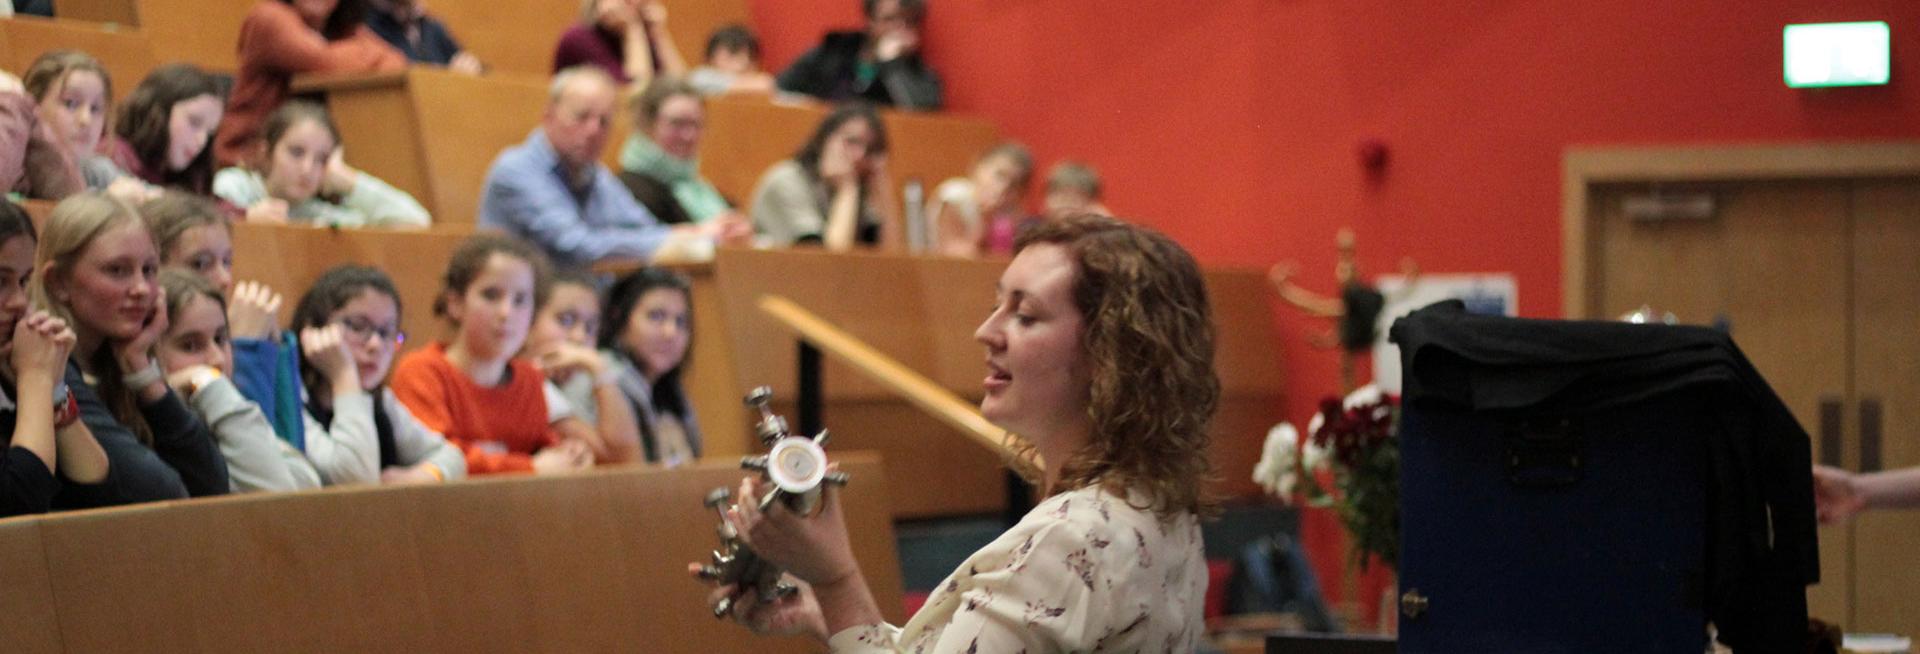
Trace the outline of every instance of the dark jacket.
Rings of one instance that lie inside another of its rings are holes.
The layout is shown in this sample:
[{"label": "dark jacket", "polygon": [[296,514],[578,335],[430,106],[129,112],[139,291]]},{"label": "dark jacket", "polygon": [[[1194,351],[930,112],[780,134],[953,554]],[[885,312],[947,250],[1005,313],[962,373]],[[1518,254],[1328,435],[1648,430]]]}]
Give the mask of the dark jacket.
[{"label": "dark jacket", "polygon": [[674,197],[669,186],[654,178],[643,174],[629,171],[621,171],[617,176],[625,187],[632,193],[633,197],[662,223],[671,224],[681,224],[693,222],[691,217]]},{"label": "dark jacket", "polygon": [[77,367],[70,364],[66,381],[80,408],[81,418],[107,455],[110,467],[106,481],[93,485],[66,484],[54,498],[53,509],[78,509],[224,494],[230,490],[226,464],[208,427],[170,390],[159,401],[138,407],[155,436],[151,447],[141,443],[132,430],[117,421],[92,387],[85,382]]},{"label": "dark jacket", "polygon": [[830,101],[860,99],[906,109],[938,110],[943,106],[942,83],[937,75],[927,67],[917,52],[890,61],[873,64],[874,69],[866,77],[861,74],[861,54],[866,44],[865,32],[829,32],[820,45],[804,54],[777,77],[780,90],[804,94]]}]

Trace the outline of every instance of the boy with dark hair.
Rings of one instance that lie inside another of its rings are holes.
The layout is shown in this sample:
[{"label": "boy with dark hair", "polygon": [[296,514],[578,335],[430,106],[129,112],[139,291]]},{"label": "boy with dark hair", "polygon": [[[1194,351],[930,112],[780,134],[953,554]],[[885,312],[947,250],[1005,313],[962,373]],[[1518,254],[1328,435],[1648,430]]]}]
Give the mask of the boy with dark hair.
[{"label": "boy with dark hair", "polygon": [[731,24],[716,30],[708,39],[705,54],[705,63],[688,74],[687,82],[702,94],[710,96],[732,93],[771,93],[774,89],[773,77],[760,68],[760,44],[756,35],[743,25]]}]

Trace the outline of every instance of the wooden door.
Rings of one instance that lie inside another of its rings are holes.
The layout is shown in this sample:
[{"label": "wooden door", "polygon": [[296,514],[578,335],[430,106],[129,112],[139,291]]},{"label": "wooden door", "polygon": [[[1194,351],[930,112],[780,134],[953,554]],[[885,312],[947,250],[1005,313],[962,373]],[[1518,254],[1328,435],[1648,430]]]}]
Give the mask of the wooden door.
[{"label": "wooden door", "polygon": [[[1814,439],[1815,459],[1849,465],[1846,448],[1821,443],[1823,406],[1831,428],[1849,391],[1849,279],[1851,186],[1847,180],[1750,182],[1689,185],[1687,189],[1713,192],[1718,207],[1713,218],[1702,220],[1634,221],[1621,207],[1625,197],[1650,192],[1647,184],[1596,186],[1590,196],[1595,233],[1596,274],[1589,304],[1592,316],[1617,317],[1646,304],[1676,314],[1683,323],[1707,324],[1723,318],[1743,350]],[[1849,528],[1821,529],[1822,581],[1808,592],[1811,614],[1832,621],[1847,622],[1850,608]]]},{"label": "wooden door", "polygon": [[[1858,181],[1854,198],[1854,402],[1847,417],[1855,424],[1862,455],[1855,469],[1866,471],[1920,466],[1920,179]],[[1920,635],[1920,568],[1913,561],[1920,548],[1920,511],[1878,511],[1860,515],[1854,523],[1854,613],[1848,630]]]}]

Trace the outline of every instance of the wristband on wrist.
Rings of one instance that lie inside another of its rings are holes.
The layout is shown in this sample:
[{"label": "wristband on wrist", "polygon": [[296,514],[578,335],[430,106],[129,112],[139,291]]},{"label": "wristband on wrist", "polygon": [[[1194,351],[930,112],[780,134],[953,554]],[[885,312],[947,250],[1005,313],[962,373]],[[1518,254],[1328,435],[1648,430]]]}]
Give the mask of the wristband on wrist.
[{"label": "wristband on wrist", "polygon": [[141,389],[163,380],[164,375],[157,361],[150,358],[146,367],[140,371],[124,375],[123,380],[127,387],[131,389]]},{"label": "wristband on wrist", "polygon": [[202,366],[195,369],[189,377],[188,384],[189,396],[195,395],[202,390],[222,378],[222,373],[216,368],[209,366]]},{"label": "wristband on wrist", "polygon": [[71,394],[66,394],[64,401],[56,402],[55,421],[55,430],[62,429],[76,422],[80,416],[80,411],[76,397]]},{"label": "wristband on wrist", "polygon": [[445,482],[445,475],[443,470],[436,464],[429,462],[425,462],[422,467],[430,474],[434,477],[436,481]]}]

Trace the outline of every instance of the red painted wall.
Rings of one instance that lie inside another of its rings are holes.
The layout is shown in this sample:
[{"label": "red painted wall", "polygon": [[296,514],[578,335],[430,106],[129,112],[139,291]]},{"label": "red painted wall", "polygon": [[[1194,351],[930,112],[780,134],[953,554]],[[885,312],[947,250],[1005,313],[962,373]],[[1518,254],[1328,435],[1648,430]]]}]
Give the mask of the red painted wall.
[{"label": "red painted wall", "polygon": [[[944,76],[952,110],[989,118],[1034,149],[1044,166],[1066,156],[1092,161],[1108,179],[1108,203],[1116,212],[1167,231],[1211,265],[1264,266],[1280,259],[1298,260],[1308,288],[1332,290],[1333,234],[1343,225],[1358,231],[1364,269],[1389,272],[1401,255],[1412,256],[1429,272],[1510,271],[1518,277],[1523,315],[1556,316],[1560,310],[1560,160],[1568,145],[1823,141],[1920,138],[1920,4],[1909,0],[1664,0],[1657,2],[1542,0],[1124,0],[932,0],[926,56]],[[1791,90],[1781,80],[1781,28],[1788,23],[1886,19],[1893,27],[1893,84],[1877,88]],[[773,69],[791,61],[830,26],[856,26],[862,20],[857,0],[752,0],[753,17]],[[1284,340],[1275,346],[1290,375],[1288,413],[1304,421],[1316,399],[1337,386],[1337,359],[1305,345],[1306,336],[1325,327],[1277,308]],[[1355,150],[1367,138],[1382,138],[1391,148],[1390,171],[1376,184],[1361,174]]]}]

